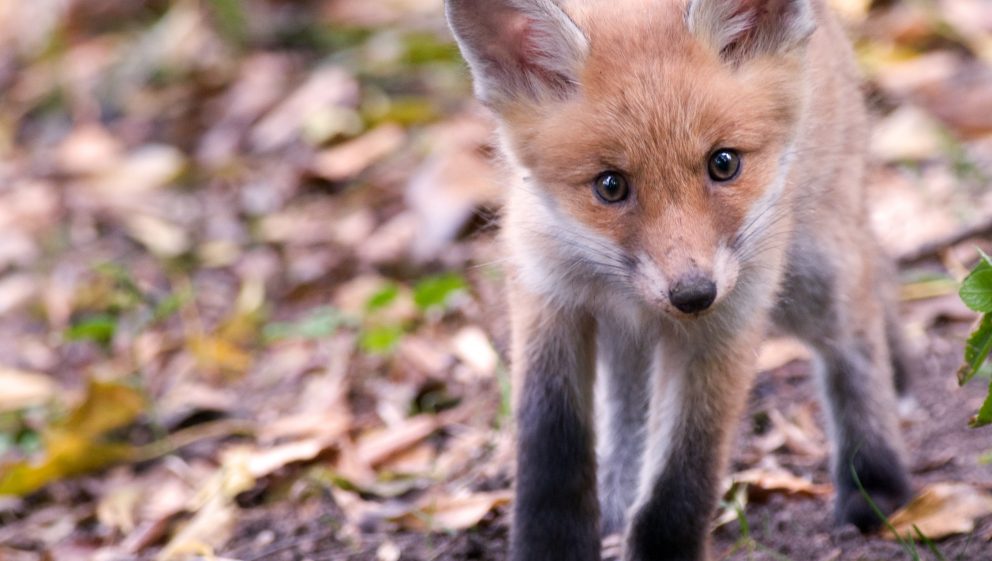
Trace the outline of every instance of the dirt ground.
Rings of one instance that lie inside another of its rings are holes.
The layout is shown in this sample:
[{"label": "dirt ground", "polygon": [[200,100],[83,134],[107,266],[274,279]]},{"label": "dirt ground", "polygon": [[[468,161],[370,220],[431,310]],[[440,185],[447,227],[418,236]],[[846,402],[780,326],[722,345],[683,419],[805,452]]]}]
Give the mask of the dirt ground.
[{"label": "dirt ground", "polygon": [[[342,514],[327,495],[314,497],[304,505],[248,508],[234,538],[221,554],[243,560],[304,561],[336,560],[379,561],[394,543],[404,561],[425,561],[504,560],[507,545],[508,514],[504,508],[490,515],[479,527],[466,532],[425,534],[389,531],[363,535],[359,548],[335,537],[336,521]],[[965,325],[951,324],[932,329],[917,345],[922,367],[912,386],[903,415],[903,427],[914,486],[918,490],[928,483],[957,482],[992,490],[992,471],[978,459],[992,448],[992,432],[967,428],[967,422],[985,395],[981,383],[959,388],[951,375],[959,364],[958,341],[968,333]],[[901,561],[913,559],[900,544],[877,535],[863,535],[852,526],[839,526],[833,521],[833,495],[801,498],[772,493],[764,502],[748,504],[744,513],[748,529],[747,533],[737,519],[713,530],[713,559],[724,561]],[[759,449],[763,422],[770,411],[809,411],[821,427],[822,416],[808,362],[799,360],[760,374],[752,391],[746,417],[742,420],[731,468],[740,472],[771,460],[816,483],[831,484],[827,458],[793,454],[784,448],[765,455]],[[992,561],[992,516],[978,522],[973,532],[939,541],[936,549],[949,561]],[[941,559],[920,544],[920,559],[937,561]],[[814,443],[824,449],[827,444],[821,433]]]}]

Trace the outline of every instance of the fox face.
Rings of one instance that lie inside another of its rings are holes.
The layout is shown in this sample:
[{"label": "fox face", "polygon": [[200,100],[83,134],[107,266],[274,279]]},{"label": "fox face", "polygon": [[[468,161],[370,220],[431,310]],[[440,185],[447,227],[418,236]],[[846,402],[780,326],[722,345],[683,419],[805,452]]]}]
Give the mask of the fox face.
[{"label": "fox face", "polygon": [[477,95],[498,114],[507,153],[529,176],[510,199],[511,246],[524,249],[535,268],[557,271],[545,285],[582,279],[600,287],[609,287],[676,318],[690,317],[716,308],[736,287],[742,272],[758,267],[776,232],[787,197],[792,138],[802,107],[802,68],[796,53],[812,30],[792,3],[783,3],[781,13],[749,12],[747,1],[699,0],[648,11],[615,6],[633,0],[576,2],[560,6],[552,1],[517,0],[501,11],[499,3],[486,7],[498,30],[473,50],[480,28],[459,28],[459,2],[449,2],[449,17],[476,76]]}]

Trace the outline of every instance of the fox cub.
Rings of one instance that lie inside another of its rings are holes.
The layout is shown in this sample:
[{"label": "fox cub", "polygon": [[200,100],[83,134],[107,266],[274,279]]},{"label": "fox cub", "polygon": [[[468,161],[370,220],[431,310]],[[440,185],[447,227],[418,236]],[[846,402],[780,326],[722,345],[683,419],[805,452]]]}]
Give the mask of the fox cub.
[{"label": "fox cub", "polygon": [[756,351],[770,323],[801,338],[814,350],[832,436],[837,519],[868,530],[878,522],[851,472],[883,511],[898,508],[910,494],[895,413],[898,381],[909,370],[886,281],[889,267],[870,232],[864,197],[866,122],[852,50],[822,0],[447,0],[447,18],[472,72],[477,97],[497,115],[501,142],[513,176],[505,214],[504,233],[511,259],[510,299],[518,449],[511,558],[515,561],[599,560],[601,535],[623,533],[627,561],[706,560],[707,536],[730,441],[754,376]]}]

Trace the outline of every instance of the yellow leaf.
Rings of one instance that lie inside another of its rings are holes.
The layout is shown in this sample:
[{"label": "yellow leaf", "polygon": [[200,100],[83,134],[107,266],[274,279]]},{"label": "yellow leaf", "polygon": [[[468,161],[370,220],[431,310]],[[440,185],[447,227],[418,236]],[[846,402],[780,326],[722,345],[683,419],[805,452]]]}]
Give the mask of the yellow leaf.
[{"label": "yellow leaf", "polygon": [[207,336],[192,339],[189,344],[190,350],[200,367],[207,370],[219,370],[231,373],[243,373],[251,366],[251,357],[248,353],[229,341],[218,337]]},{"label": "yellow leaf", "polygon": [[142,413],[146,405],[144,397],[134,388],[112,382],[90,381],[85,398],[59,426],[63,429],[81,437],[93,438],[103,433],[129,424]]},{"label": "yellow leaf", "polygon": [[33,492],[54,481],[100,469],[128,458],[133,454],[133,448],[125,444],[103,442],[97,439],[106,432],[129,424],[143,411],[145,404],[143,397],[133,388],[110,382],[90,381],[84,400],[73,409],[65,419],[44,433],[44,454],[39,460],[18,462],[4,466],[0,472],[0,495],[22,495]]},{"label": "yellow leaf", "polygon": [[45,457],[39,462],[22,461],[5,466],[0,473],[0,495],[23,495],[33,492],[54,481],[78,475],[99,469],[128,458],[133,450],[129,445],[120,444],[93,442],[76,434],[58,432],[46,438],[47,447]]}]

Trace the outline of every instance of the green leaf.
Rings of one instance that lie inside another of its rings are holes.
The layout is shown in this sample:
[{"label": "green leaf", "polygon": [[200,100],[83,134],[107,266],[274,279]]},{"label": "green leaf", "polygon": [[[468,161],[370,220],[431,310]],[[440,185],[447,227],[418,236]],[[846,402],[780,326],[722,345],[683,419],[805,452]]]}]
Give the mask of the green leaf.
[{"label": "green leaf", "polygon": [[985,314],[967,341],[964,353],[965,364],[960,367],[957,374],[959,384],[964,385],[972,379],[985,362],[992,349],[992,314]]},{"label": "green leaf", "polygon": [[112,316],[105,314],[97,314],[83,319],[68,328],[65,333],[65,338],[70,341],[91,340],[104,345],[108,345],[113,338],[117,327],[117,320]]},{"label": "green leaf", "polygon": [[988,313],[992,312],[992,267],[983,259],[973,272],[969,274],[963,282],[959,292],[960,297],[968,307],[975,311],[983,313]]},{"label": "green leaf", "polygon": [[988,394],[985,401],[979,411],[977,415],[970,425],[973,427],[980,427],[992,424],[992,382],[990,382]]},{"label": "green leaf", "polygon": [[190,300],[188,294],[184,292],[178,292],[169,294],[156,303],[153,312],[153,321],[161,321],[167,319],[175,314],[181,309],[184,304]]},{"label": "green leaf", "polygon": [[399,289],[397,285],[393,283],[389,283],[370,297],[366,304],[367,311],[372,312],[385,308],[395,301],[399,293]]},{"label": "green leaf", "polygon": [[369,328],[362,332],[359,343],[363,351],[370,354],[386,354],[392,351],[399,342],[403,334],[402,327],[391,325],[393,326],[378,326]]},{"label": "green leaf", "polygon": [[450,297],[454,294],[467,289],[467,283],[462,277],[453,273],[423,279],[414,288],[414,301],[420,310],[426,310],[435,307],[441,307],[447,304]]}]

